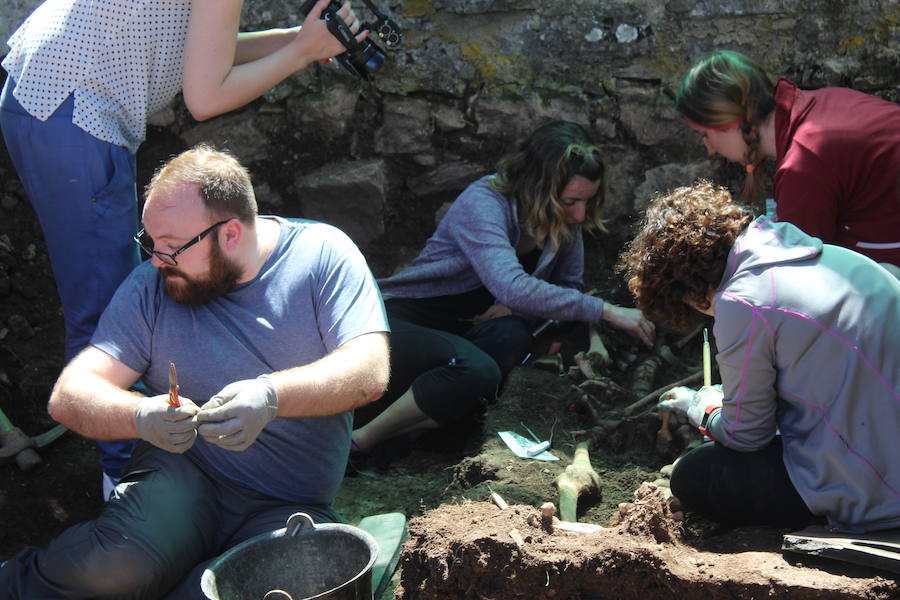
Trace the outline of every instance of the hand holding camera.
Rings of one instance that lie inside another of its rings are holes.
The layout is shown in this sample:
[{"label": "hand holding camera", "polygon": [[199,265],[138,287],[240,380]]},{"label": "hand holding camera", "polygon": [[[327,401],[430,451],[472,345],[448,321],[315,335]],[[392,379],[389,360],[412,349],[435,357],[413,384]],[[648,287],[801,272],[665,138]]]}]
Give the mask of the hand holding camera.
[{"label": "hand holding camera", "polygon": [[[323,19],[322,13],[332,4],[331,0],[315,0],[311,5],[298,34],[294,40],[299,55],[308,58],[310,62],[316,61],[324,63],[330,63],[331,59],[346,51],[344,44],[332,34],[327,23]],[[352,9],[349,2],[344,3],[336,13],[347,26],[347,33],[356,43],[360,43],[370,32],[361,28],[361,22]]]},{"label": "hand holding camera", "polygon": [[343,6],[339,0],[307,0],[299,9],[306,17],[303,28],[310,27],[318,30],[322,26],[317,22],[320,18],[331,35],[346,51],[333,55],[336,61],[353,74],[366,80],[371,80],[371,74],[382,67],[385,57],[384,51],[369,37],[370,31],[388,48],[393,49],[399,46],[402,40],[402,34],[398,26],[372,4],[370,0],[363,1],[376,18],[374,22],[361,24],[349,4],[349,0]]}]

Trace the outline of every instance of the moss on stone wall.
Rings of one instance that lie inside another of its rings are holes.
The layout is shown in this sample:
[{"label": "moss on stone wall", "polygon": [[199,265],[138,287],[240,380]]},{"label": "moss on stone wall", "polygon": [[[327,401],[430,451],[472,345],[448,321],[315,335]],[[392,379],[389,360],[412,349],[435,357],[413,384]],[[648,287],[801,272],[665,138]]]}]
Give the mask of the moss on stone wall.
[{"label": "moss on stone wall", "polygon": [[512,62],[512,57],[501,54],[486,52],[480,43],[472,41],[466,41],[461,44],[461,55],[463,59],[468,61],[472,64],[485,80],[490,80],[495,78],[501,69],[506,69]]},{"label": "moss on stone wall", "polygon": [[[874,34],[878,43],[886,45],[890,44],[892,39],[899,37],[896,30],[900,27],[900,4],[894,3],[886,12],[884,16],[879,21]],[[894,50],[897,50],[895,46]]]},{"label": "moss on stone wall", "polygon": [[844,55],[863,46],[866,40],[862,35],[849,35],[842,39],[838,46],[837,50],[838,54]]},{"label": "moss on stone wall", "polygon": [[429,17],[435,13],[435,9],[431,0],[408,0],[403,3],[402,10],[404,16],[409,17]]}]

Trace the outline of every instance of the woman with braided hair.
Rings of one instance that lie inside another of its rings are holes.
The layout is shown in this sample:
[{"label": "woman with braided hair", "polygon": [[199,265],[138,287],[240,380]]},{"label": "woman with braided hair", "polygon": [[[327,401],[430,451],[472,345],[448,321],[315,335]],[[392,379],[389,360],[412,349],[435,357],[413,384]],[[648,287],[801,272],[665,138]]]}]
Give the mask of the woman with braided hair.
[{"label": "woman with braided hair", "polygon": [[789,222],[827,243],[845,246],[882,263],[900,266],[900,105],[846,88],[827,88],[803,91],[785,77],[773,84],[764,69],[750,58],[738,52],[724,50],[711,53],[693,66],[682,81],[675,106],[686,122],[701,135],[708,152],[747,166],[747,175],[741,200],[749,204],[761,187],[762,174],[761,163],[767,158],[775,159],[774,192],[777,220]]}]

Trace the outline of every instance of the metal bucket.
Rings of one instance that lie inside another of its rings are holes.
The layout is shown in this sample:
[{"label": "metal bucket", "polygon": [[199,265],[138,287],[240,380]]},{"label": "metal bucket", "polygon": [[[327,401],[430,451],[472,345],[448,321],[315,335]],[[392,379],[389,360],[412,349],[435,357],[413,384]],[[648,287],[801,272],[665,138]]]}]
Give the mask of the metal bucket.
[{"label": "metal bucket", "polygon": [[316,525],[306,513],[295,513],[288,520],[285,528],[251,538],[229,550],[214,561],[203,573],[200,587],[209,600],[304,600],[308,599],[337,600],[372,600],[372,566],[377,557],[378,547],[374,538],[367,532],[349,525],[330,523]]}]

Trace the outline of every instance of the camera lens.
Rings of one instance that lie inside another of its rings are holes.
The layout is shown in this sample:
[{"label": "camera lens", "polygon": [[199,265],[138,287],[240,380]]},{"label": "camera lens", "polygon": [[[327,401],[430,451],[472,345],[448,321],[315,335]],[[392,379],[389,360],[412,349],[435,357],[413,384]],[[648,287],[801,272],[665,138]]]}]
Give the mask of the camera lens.
[{"label": "camera lens", "polygon": [[376,47],[375,51],[365,64],[369,70],[374,71],[380,69],[383,64],[385,57],[384,53],[380,52]]},{"label": "camera lens", "polygon": [[375,44],[368,40],[364,40],[360,49],[352,54],[350,58],[353,64],[356,69],[364,72],[375,71],[381,68],[384,62],[385,54]]},{"label": "camera lens", "polygon": [[386,23],[384,23],[378,28],[377,33],[378,36],[388,47],[393,48],[400,45],[401,38],[398,30]]}]

